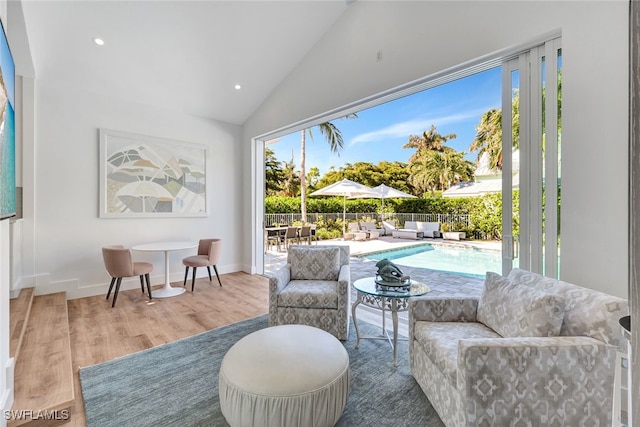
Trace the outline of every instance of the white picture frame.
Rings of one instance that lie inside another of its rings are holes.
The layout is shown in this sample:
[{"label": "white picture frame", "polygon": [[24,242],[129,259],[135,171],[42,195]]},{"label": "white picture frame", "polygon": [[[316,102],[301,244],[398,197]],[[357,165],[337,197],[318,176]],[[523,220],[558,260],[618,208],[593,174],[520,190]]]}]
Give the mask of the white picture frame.
[{"label": "white picture frame", "polygon": [[99,129],[100,174],[99,185],[99,218],[151,218],[174,217],[208,217],[206,185],[207,147],[202,145],[106,129]]}]

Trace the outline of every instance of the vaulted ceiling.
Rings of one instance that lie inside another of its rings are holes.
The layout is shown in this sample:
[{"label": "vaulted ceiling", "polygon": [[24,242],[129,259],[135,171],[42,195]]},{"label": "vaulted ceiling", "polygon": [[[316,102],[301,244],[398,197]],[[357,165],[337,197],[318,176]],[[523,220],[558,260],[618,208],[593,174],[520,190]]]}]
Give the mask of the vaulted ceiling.
[{"label": "vaulted ceiling", "polygon": [[[24,29],[36,78],[44,83],[74,88],[131,102],[171,109],[186,114],[242,124],[251,114],[286,77],[349,6],[344,1],[54,1],[23,0]],[[103,38],[105,44],[99,47],[91,41],[95,37]],[[17,64],[17,73],[29,69],[30,64]],[[233,88],[237,84],[242,85],[240,90]]]}]

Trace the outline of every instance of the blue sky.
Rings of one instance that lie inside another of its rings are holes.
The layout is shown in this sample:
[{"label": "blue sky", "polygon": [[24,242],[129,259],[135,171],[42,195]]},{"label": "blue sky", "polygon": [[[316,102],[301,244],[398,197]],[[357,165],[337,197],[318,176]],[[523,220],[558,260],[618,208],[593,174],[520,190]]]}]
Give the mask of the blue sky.
[{"label": "blue sky", "polygon": [[[434,124],[438,132],[443,135],[454,133],[458,136],[446,144],[459,151],[468,152],[468,148],[475,135],[477,126],[483,113],[492,108],[500,108],[501,100],[501,68],[496,68],[359,112],[357,119],[338,119],[333,122],[341,130],[344,141],[344,148],[338,155],[331,152],[328,144],[316,128],[312,129],[314,140],[307,139],[306,147],[307,171],[312,167],[319,167],[321,176],[333,166],[337,169],[347,163],[362,161],[376,164],[382,160],[407,162],[415,150],[400,148],[407,142],[410,135],[420,135]],[[300,131],[280,138],[279,142],[270,146],[279,161],[290,161],[292,152],[296,168],[299,169],[300,153]],[[475,162],[476,154],[468,154],[466,158]]]}]

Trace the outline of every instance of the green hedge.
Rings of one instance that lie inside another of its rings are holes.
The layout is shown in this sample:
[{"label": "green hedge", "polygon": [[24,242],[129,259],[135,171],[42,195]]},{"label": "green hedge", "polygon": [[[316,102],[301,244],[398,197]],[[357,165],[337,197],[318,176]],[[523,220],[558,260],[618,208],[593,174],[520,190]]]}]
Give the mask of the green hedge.
[{"label": "green hedge", "polygon": [[[384,203],[384,213],[391,213],[458,214],[468,214],[470,218],[470,227],[463,224],[455,224],[451,227],[459,231],[465,231],[469,237],[480,239],[500,239],[502,232],[502,202],[501,193],[484,195],[479,197],[453,198],[387,199]],[[300,213],[300,198],[275,196],[265,198],[265,213]],[[342,197],[332,197],[328,198],[307,198],[307,213],[342,213],[344,201]],[[381,204],[380,200],[372,199],[346,199],[346,211],[352,213],[379,212]],[[339,237],[342,226],[342,220],[333,221],[319,221],[318,228],[318,234],[324,238]],[[517,221],[518,208],[517,203],[514,207],[514,228],[517,235],[519,225]],[[513,200],[518,200],[518,190],[514,190]]]}]

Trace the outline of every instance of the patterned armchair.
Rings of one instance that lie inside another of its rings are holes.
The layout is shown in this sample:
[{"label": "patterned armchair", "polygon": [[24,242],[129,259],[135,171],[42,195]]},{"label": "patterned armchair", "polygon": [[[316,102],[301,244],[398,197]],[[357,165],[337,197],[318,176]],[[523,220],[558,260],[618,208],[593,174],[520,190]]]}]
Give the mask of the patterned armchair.
[{"label": "patterned armchair", "polygon": [[613,389],[616,351],[625,352],[625,343],[617,320],[628,312],[627,300],[515,268],[506,278],[489,272],[480,299],[419,297],[409,302],[410,365],[412,373],[446,426],[505,425],[611,425]]},{"label": "patterned armchair", "polygon": [[269,279],[269,326],[288,324],[302,324],[317,327],[330,333],[340,340],[346,340],[348,335],[349,320],[348,316],[350,288],[349,246],[304,246],[294,245],[289,247],[287,264],[276,272]]}]

